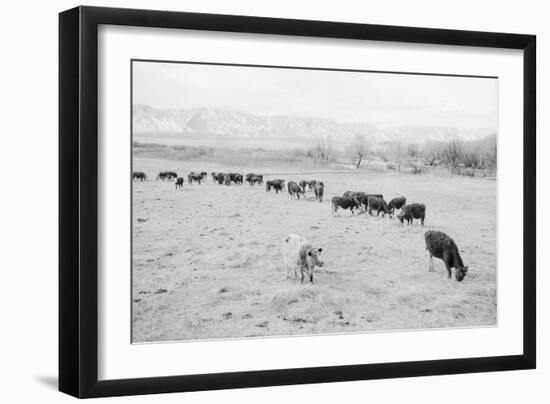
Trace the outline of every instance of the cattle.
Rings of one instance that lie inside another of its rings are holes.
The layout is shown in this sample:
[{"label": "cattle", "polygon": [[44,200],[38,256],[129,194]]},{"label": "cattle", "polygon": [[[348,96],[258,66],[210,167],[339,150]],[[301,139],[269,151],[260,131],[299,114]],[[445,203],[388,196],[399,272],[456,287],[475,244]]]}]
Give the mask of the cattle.
[{"label": "cattle", "polygon": [[224,178],[225,174],[220,172],[216,173],[214,173],[212,174],[214,182],[220,184],[218,185],[222,185],[224,181]]},{"label": "cattle", "polygon": [[277,194],[279,191],[283,191],[285,183],[285,180],[279,179],[275,179],[277,180],[272,180],[266,181],[266,192],[270,192],[271,188],[273,188]]},{"label": "cattle", "polygon": [[420,219],[422,227],[424,223],[426,212],[426,206],[423,204],[416,203],[408,205],[404,205],[401,210],[401,213],[397,217],[403,225],[405,219],[409,225],[413,223],[413,219]]},{"label": "cattle", "polygon": [[241,174],[237,173],[229,173],[230,179],[230,181],[234,182],[236,184],[242,184],[243,182],[243,177]]},{"label": "cattle", "polygon": [[231,178],[230,174],[225,174],[223,178],[223,184],[227,186],[230,186],[231,182]]},{"label": "cattle", "polygon": [[346,209],[350,209],[351,213],[354,214],[354,209],[359,209],[360,204],[357,200],[356,198],[348,197],[340,197],[336,196],[332,198],[332,203],[333,213],[337,212],[338,208]]},{"label": "cattle", "polygon": [[306,275],[313,285],[313,273],[315,266],[323,267],[324,263],[320,259],[320,255],[323,249],[321,248],[314,247],[308,240],[301,236],[293,234],[290,234],[282,239],[282,251],[283,261],[286,271],[286,277],[287,279],[291,277],[291,273],[294,272],[295,279],[298,275],[299,270],[301,282],[302,284]]},{"label": "cattle", "polygon": [[315,199],[319,201],[321,203],[323,199],[324,189],[324,184],[323,186],[321,182],[320,184],[317,184],[314,188]]},{"label": "cattle", "polygon": [[433,261],[433,256],[444,261],[448,274],[448,278],[451,279],[451,268],[455,268],[455,279],[460,282],[464,279],[468,270],[468,266],[464,266],[457,246],[453,239],[443,232],[437,231],[427,231],[425,234],[426,252],[429,272],[434,272]]},{"label": "cattle", "polygon": [[207,175],[207,173],[205,172],[198,173],[192,172],[189,174],[188,175],[188,183],[191,184],[195,181],[201,184],[201,182]]},{"label": "cattle", "polygon": [[389,211],[387,203],[381,198],[371,196],[371,197],[368,198],[368,212],[372,217],[372,210],[376,211],[377,215],[378,217],[381,211],[382,213],[383,211],[383,216],[389,213]]},{"label": "cattle", "polygon": [[344,192],[343,197],[347,197],[356,198],[360,201],[366,196],[366,193],[364,192],[352,191],[347,190],[349,191]]},{"label": "cattle", "polygon": [[215,183],[217,182],[217,179],[216,178],[218,174],[217,172],[211,172],[212,181]]},{"label": "cattle", "polygon": [[306,180],[300,180],[299,182],[299,186],[301,187],[304,194],[305,194],[306,190],[307,182]]},{"label": "cattle", "polygon": [[159,179],[163,181],[166,180],[170,181],[177,178],[177,173],[172,171],[163,171],[159,173],[157,177],[157,181]]},{"label": "cattle", "polygon": [[395,214],[395,210],[397,209],[401,209],[406,203],[406,197],[402,196],[401,196],[394,198],[390,201],[388,205],[390,218]]},{"label": "cattle", "polygon": [[183,189],[184,179],[183,177],[177,177],[175,185],[176,191],[179,187],[179,189]]},{"label": "cattle", "polygon": [[260,184],[264,183],[263,182],[263,175],[259,175],[251,173],[245,175],[245,181],[249,183],[251,186],[257,183]]},{"label": "cattle", "polygon": [[319,181],[315,180],[308,180],[310,181],[306,181],[307,187],[308,185],[309,190],[312,190],[317,183]]},{"label": "cattle", "polygon": [[145,173],[140,171],[135,171],[137,172],[133,172],[132,176],[133,180],[137,180],[142,181],[146,180],[146,175]]},{"label": "cattle", "polygon": [[302,189],[297,183],[293,181],[289,181],[287,185],[288,193],[289,193],[291,197],[295,197],[298,199],[300,199],[300,194],[302,194],[303,196],[304,193]]}]

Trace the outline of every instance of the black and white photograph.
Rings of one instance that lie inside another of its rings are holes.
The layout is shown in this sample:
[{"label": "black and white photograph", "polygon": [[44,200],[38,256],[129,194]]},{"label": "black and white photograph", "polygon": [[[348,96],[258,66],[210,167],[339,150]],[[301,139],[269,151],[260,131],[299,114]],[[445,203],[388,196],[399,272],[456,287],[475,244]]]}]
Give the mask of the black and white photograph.
[{"label": "black and white photograph", "polygon": [[131,64],[132,196],[132,343],[397,331],[497,326],[497,233],[498,77],[491,77],[217,64],[177,61],[133,60]]}]

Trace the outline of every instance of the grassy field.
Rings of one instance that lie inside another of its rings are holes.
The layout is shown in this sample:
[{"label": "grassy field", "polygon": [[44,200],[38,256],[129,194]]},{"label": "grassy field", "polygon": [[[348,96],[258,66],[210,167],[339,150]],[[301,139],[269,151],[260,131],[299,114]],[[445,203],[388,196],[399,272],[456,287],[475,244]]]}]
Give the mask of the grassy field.
[{"label": "grassy field", "polygon": [[[447,178],[427,175],[346,171],[296,173],[268,167],[249,168],[192,162],[134,158],[134,170],[147,172],[149,180],[133,184],[133,341],[138,342],[354,332],[452,327],[495,326],[497,321],[496,181],[458,177]],[[180,175],[193,171],[257,172],[266,174],[266,178],[319,179],[325,183],[325,202],[317,203],[309,191],[306,200],[291,200],[288,194],[265,193],[265,187],[244,185],[227,187],[214,184],[210,178],[201,185],[186,183],[181,191],[176,191],[174,183],[153,180],[159,170],[175,170]],[[330,198],[347,190],[357,190],[383,194],[387,200],[399,195],[405,195],[409,201],[427,204],[426,225],[402,226],[398,220],[340,211],[335,216],[331,212]],[[323,249],[324,267],[316,269],[314,285],[300,284],[299,280],[286,279],[281,257],[281,239],[289,233],[301,234]],[[428,273],[423,234],[432,229],[446,232],[456,241],[469,271],[463,283],[448,279],[443,262],[435,259],[436,273]]]}]

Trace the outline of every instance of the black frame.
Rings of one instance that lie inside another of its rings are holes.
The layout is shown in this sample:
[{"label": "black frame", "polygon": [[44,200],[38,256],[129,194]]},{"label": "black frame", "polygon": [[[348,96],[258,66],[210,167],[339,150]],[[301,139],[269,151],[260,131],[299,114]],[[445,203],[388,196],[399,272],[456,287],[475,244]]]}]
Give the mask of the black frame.
[{"label": "black frame", "polygon": [[[270,18],[175,12],[87,7],[78,7],[59,14],[59,391],[81,398],[175,392],[360,380],[525,369],[534,369],[536,365],[536,198],[536,37],[531,35],[479,32]],[[524,68],[523,84],[524,141],[523,192],[524,207],[523,270],[523,354],[507,356],[288,369],[98,381],[98,326],[97,322],[98,304],[98,140],[97,35],[100,24],[283,35],[415,43],[518,49],[523,50]]]}]

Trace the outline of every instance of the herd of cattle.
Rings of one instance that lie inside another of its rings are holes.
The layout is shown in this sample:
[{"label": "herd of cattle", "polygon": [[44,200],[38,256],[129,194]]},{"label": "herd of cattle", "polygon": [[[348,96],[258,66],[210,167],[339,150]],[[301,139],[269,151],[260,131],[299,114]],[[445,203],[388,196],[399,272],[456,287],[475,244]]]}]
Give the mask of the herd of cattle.
[{"label": "herd of cattle", "polygon": [[[332,213],[337,213],[338,209],[349,209],[353,216],[355,210],[366,212],[370,215],[388,215],[391,219],[395,214],[403,225],[406,220],[408,225],[413,224],[413,219],[419,219],[423,227],[426,215],[426,204],[418,203],[406,204],[407,200],[405,196],[399,196],[392,199],[387,204],[382,194],[370,194],[365,192],[347,191],[341,196],[333,196],[332,201]],[[283,260],[289,277],[293,269],[296,278],[300,272],[302,283],[306,275],[313,284],[313,267],[324,265],[320,258],[322,248],[313,247],[311,243],[301,236],[290,234],[282,240]],[[457,246],[453,239],[444,233],[437,231],[427,231],[425,235],[425,245],[429,271],[433,273],[433,256],[444,261],[448,274],[451,279],[451,268],[455,268],[455,279],[462,282],[469,267],[464,266]],[[293,198],[299,199],[305,196],[308,190],[313,192],[317,201],[322,202],[323,198],[325,185],[322,181],[315,180],[287,181],[282,179],[266,180],[266,193],[273,189],[275,193],[284,192],[285,184],[289,195]],[[244,176],[239,173],[232,173],[212,172],[211,177],[214,183],[221,185],[242,184],[246,181],[250,186],[264,184],[264,176],[260,174],[249,173]],[[161,171],[155,179],[165,181],[175,181],[176,190],[183,188],[184,178],[178,176],[176,172],[170,171]],[[190,172],[187,176],[189,185],[196,181],[200,185],[208,176],[208,172]],[[135,171],[132,176],[133,180],[142,181],[147,180],[147,175],[140,171]],[[398,215],[395,210],[401,210]]]}]

